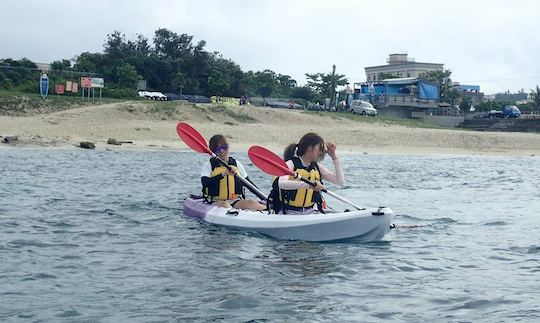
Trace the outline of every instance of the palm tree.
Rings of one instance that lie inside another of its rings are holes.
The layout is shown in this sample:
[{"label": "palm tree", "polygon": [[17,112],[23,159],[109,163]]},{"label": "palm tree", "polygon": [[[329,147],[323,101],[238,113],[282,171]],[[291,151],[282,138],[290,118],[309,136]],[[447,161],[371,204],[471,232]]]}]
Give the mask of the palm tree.
[{"label": "palm tree", "polygon": [[536,90],[531,89],[530,96],[531,99],[538,113],[540,114],[540,88],[537,84],[536,89]]}]

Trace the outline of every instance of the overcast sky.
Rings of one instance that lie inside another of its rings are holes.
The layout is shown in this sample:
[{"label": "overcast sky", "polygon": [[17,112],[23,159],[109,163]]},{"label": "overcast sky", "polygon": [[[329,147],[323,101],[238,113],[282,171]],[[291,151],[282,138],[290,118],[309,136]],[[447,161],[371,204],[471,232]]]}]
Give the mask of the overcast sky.
[{"label": "overcast sky", "polygon": [[345,74],[351,82],[365,81],[364,66],[384,65],[389,53],[406,52],[420,62],[444,63],[445,67],[453,71],[453,80],[466,84],[479,84],[485,93],[524,89],[528,91],[540,82],[540,1],[451,1],[380,0],[366,1],[340,0],[254,0],[244,1],[224,0],[80,1],[76,0],[62,1],[6,0],[0,4],[0,58],[17,58],[26,57],[36,62],[46,63],[63,58],[71,58],[84,51],[101,52],[107,34],[115,30],[125,33],[127,38],[135,38],[138,32],[152,39],[154,30],[167,27],[175,32],[193,35],[196,41],[203,39],[207,41],[207,50],[216,50],[239,64],[244,71],[270,69],[278,73],[291,75],[301,84],[305,83],[304,73],[330,72],[332,64],[336,64],[338,73]]}]

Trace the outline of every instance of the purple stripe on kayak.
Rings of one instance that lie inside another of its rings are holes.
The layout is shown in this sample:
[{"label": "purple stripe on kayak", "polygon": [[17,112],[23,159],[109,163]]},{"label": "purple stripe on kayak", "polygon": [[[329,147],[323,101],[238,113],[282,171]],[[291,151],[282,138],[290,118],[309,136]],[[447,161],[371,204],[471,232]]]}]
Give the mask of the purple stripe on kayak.
[{"label": "purple stripe on kayak", "polygon": [[213,208],[214,207],[210,205],[205,203],[204,200],[195,200],[190,198],[186,198],[184,202],[183,211],[184,215],[196,218],[203,220],[206,214],[209,210]]}]

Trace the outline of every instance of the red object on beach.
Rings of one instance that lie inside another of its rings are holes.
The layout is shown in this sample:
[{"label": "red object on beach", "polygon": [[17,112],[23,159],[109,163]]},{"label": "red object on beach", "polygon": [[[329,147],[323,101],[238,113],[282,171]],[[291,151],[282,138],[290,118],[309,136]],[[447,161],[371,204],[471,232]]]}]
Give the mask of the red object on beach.
[{"label": "red object on beach", "polygon": [[55,86],[55,90],[56,94],[63,95],[65,90],[65,86],[62,84],[56,84]]}]

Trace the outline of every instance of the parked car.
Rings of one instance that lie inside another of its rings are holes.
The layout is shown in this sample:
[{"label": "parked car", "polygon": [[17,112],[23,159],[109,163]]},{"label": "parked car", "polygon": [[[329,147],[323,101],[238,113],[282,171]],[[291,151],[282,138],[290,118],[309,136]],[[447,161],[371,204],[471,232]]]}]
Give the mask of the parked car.
[{"label": "parked car", "polygon": [[512,105],[508,105],[503,107],[502,112],[504,118],[517,118],[521,116],[521,112],[517,106]]},{"label": "parked car", "polygon": [[377,116],[377,109],[374,108],[369,102],[360,100],[353,100],[351,104],[350,112],[364,115]]},{"label": "parked car", "polygon": [[143,91],[139,91],[138,94],[141,97],[148,99],[156,100],[165,101],[167,100],[167,96],[160,92]]}]

